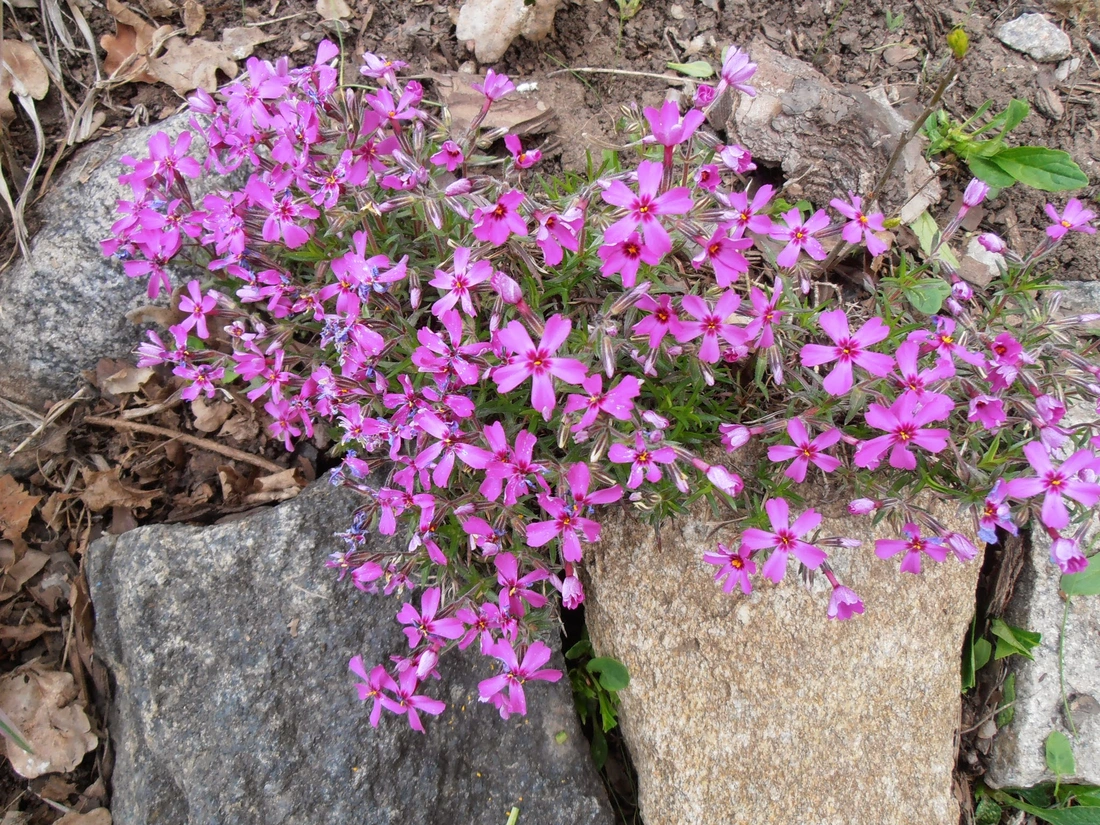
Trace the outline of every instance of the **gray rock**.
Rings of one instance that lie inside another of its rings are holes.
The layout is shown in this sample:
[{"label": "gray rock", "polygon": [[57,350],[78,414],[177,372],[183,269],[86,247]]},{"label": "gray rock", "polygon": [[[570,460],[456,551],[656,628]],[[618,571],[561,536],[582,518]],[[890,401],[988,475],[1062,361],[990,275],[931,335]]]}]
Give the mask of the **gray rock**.
[{"label": "gray rock", "polygon": [[[858,591],[867,606],[864,615],[839,623],[826,620],[827,583],[818,575],[812,595],[798,583],[793,566],[780,586],[759,579],[752,595],[725,594],[713,580],[714,569],[701,559],[704,549],[735,537],[711,530],[707,507],[695,508],[692,517],[666,523],[657,542],[653,529],[627,517],[603,521],[603,534],[588,564],[587,623],[596,652],[621,659],[631,671],[631,685],[622,692],[621,724],[638,776],[642,819],[649,825],[692,823],[812,823],[816,825],[957,825],[960,816],[951,791],[959,704],[961,644],[972,615],[980,558],[961,566],[953,557],[943,564],[927,563],[921,577],[898,573],[898,563],[875,558],[873,539],[899,536],[897,529],[844,515],[844,491],[833,490],[823,511],[822,536],[847,535],[864,541],[858,550],[833,550],[831,560],[840,579]],[[938,507],[934,514],[950,529],[973,533],[949,508]]]},{"label": "gray rock", "polygon": [[[911,125],[890,106],[883,90],[839,89],[809,64],[782,54],[757,37],[746,50],[758,67],[752,81],[758,93],[755,99],[742,94],[726,128],[732,139],[744,144],[756,161],[780,165],[788,180],[797,180],[803,194],[819,207],[824,207],[832,197],[844,197],[848,189],[858,194],[868,194],[884,170],[898,139]],[[920,137],[908,143],[884,190],[883,200],[888,206],[901,209],[902,222],[909,223],[942,196],[937,177],[923,157]]]},{"label": "gray rock", "polygon": [[[1092,281],[1053,281],[1052,285],[1058,288],[1059,301],[1057,317],[1062,318],[1085,315],[1100,315],[1100,282]],[[1084,328],[1093,332],[1100,332],[1100,316],[1085,324]]]},{"label": "gray rock", "polygon": [[[1078,736],[1073,737],[1063,706],[1059,668],[1059,647],[1065,603],[1059,595],[1061,572],[1049,559],[1052,540],[1042,529],[1032,529],[1030,556],[1018,582],[1005,619],[1010,624],[1043,634],[1041,644],[1033,651],[1034,662],[1017,655],[1008,660],[1016,685],[1015,717],[994,739],[986,782],[994,787],[1027,787],[1056,780],[1045,764],[1045,739],[1056,729],[1071,737],[1078,774],[1071,776],[1061,780],[1100,785],[1100,643],[1100,596],[1073,597],[1067,618],[1062,669],[1073,722]],[[1094,516],[1088,534],[1094,537],[1100,526],[1100,519]]]},{"label": "gray rock", "polygon": [[[37,208],[45,223],[31,242],[31,262],[20,260],[0,278],[0,342],[0,395],[40,413],[47,404],[70,396],[81,383],[81,372],[94,367],[99,358],[128,356],[143,338],[141,328],[126,320],[125,313],[150,302],[146,296],[146,279],[127,279],[119,262],[103,258],[98,241],[107,238],[116,219],[116,199],[130,197],[130,190],[117,182],[118,175],[127,169],[118,162],[123,155],[148,156],[147,140],[161,129],[174,137],[188,126],[186,113],[148,127],[125,131],[116,136],[101,139],[77,153]],[[29,428],[7,426],[18,420],[0,406],[0,454],[27,435]],[[204,177],[205,188],[192,191],[211,191],[218,179]],[[193,152],[206,151],[201,139],[193,141]]]},{"label": "gray rock", "polygon": [[1040,13],[1026,13],[1013,20],[1002,24],[995,29],[994,34],[1003,43],[1013,49],[1027,54],[1035,60],[1041,62],[1057,62],[1070,57],[1072,52],[1070,37],[1057,26]]},{"label": "gray rock", "polygon": [[359,703],[347,659],[360,653],[369,667],[409,648],[394,619],[399,599],[363,594],[322,565],[340,543],[331,533],[349,523],[357,496],[320,484],[294,500],[233,523],[210,527],[151,526],[97,541],[90,550],[89,579],[96,616],[96,652],[104,658],[116,685],[110,729],[116,752],[111,810],[117,825],[219,825],[373,823],[485,825],[504,822],[513,804],[521,809],[521,823],[611,823],[610,812],[574,712],[568,680],[531,687],[528,717],[502,721],[493,707],[477,701],[477,681],[493,674],[490,663],[475,652],[447,654],[441,663],[444,681],[425,690],[449,703],[443,717],[425,717],[428,734],[413,733],[403,719],[388,715],[376,731],[369,726],[370,706]]}]

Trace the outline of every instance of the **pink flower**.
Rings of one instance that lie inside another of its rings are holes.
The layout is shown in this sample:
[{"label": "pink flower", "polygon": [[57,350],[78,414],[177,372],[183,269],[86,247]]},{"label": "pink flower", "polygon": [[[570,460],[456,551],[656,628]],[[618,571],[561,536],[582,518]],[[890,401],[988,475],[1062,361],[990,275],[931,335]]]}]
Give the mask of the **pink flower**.
[{"label": "pink flower", "polygon": [[731,290],[726,290],[712,309],[701,297],[690,295],[684,296],[681,302],[686,313],[696,319],[695,321],[679,321],[673,332],[678,342],[685,343],[701,336],[703,339],[699,349],[698,359],[707,363],[717,363],[721,354],[719,337],[735,347],[745,344],[745,335],[744,330],[728,322],[729,317],[736,311],[740,304],[740,298]]},{"label": "pink flower", "polygon": [[719,429],[722,443],[727,452],[731,453],[743,446],[750,440],[751,434],[750,430],[745,426],[738,424],[720,424]]},{"label": "pink flower", "polygon": [[431,163],[437,166],[444,166],[448,172],[452,172],[460,165],[464,162],[465,158],[459,146],[453,140],[447,140],[441,145],[439,150],[429,158]]},{"label": "pink flower", "polygon": [[1007,482],[1004,489],[1004,496],[1019,499],[1025,499],[1044,493],[1044,499],[1041,511],[1041,519],[1046,526],[1060,531],[1070,524],[1070,516],[1063,500],[1064,495],[1089,508],[1095,507],[1100,498],[1100,483],[1085,481],[1078,477],[1083,470],[1095,467],[1098,457],[1088,449],[1082,449],[1073,454],[1056,469],[1051,462],[1047,449],[1040,442],[1032,441],[1024,446],[1024,452],[1036,476],[1013,479]]},{"label": "pink flower", "polygon": [[563,248],[574,252],[578,251],[579,234],[584,222],[584,216],[578,208],[572,208],[562,214],[552,213],[545,213],[535,209],[534,216],[539,225],[536,234],[536,243],[542,251],[545,263],[549,266],[557,266],[563,260]]},{"label": "pink flower", "polygon": [[973,208],[981,204],[985,199],[989,191],[989,186],[979,179],[975,178],[970,181],[967,186],[963,196],[963,203],[959,210],[958,217],[960,219],[965,216],[969,209]]},{"label": "pink flower", "polygon": [[697,239],[702,247],[700,251],[692,260],[693,267],[698,270],[708,261],[714,270],[718,285],[723,288],[728,287],[737,280],[740,274],[747,272],[749,267],[747,259],[741,254],[741,250],[746,250],[753,245],[752,239],[740,237],[729,238],[725,227],[719,226],[708,241],[701,237]]},{"label": "pink flower", "polygon": [[634,407],[633,399],[640,395],[640,383],[637,378],[627,375],[616,385],[603,392],[603,376],[597,373],[588,377],[581,385],[588,395],[572,394],[568,396],[564,410],[565,414],[584,409],[582,417],[572,429],[577,430],[585,429],[595,421],[598,413],[602,411],[621,421],[630,420]]},{"label": "pink flower", "polygon": [[600,525],[596,522],[580,515],[582,508],[575,504],[567,505],[564,500],[543,493],[538,496],[539,505],[553,518],[547,521],[533,522],[527,525],[526,532],[527,545],[534,548],[541,547],[560,535],[562,542],[562,554],[565,561],[572,562],[580,561],[582,557],[581,538],[586,542],[591,543],[600,540]]},{"label": "pink flower", "polygon": [[498,601],[501,606],[507,605],[511,615],[520,616],[525,615],[525,602],[535,608],[542,608],[546,603],[546,596],[528,587],[533,584],[551,577],[549,572],[543,569],[537,569],[521,578],[518,575],[518,560],[510,553],[501,553],[493,559],[498,572],[498,583],[501,587]]},{"label": "pink flower", "polygon": [[824,381],[824,388],[831,395],[838,396],[847,393],[851,388],[853,382],[852,365],[858,365],[877,377],[887,376],[893,366],[893,359],[888,355],[870,352],[866,348],[885,339],[889,333],[889,329],[879,317],[870,318],[853,336],[850,332],[847,316],[841,308],[820,314],[819,322],[823,330],[834,341],[834,346],[810,344],[804,345],[800,351],[801,363],[808,367],[818,366],[837,360],[837,365]]},{"label": "pink flower", "polygon": [[493,208],[489,209],[476,208],[472,217],[474,235],[477,239],[495,246],[503,244],[511,234],[526,236],[528,232],[526,220],[515,210],[525,197],[523,193],[517,190],[511,190],[502,194]]},{"label": "pink flower", "polygon": [[1071,198],[1067,203],[1062,215],[1059,215],[1052,204],[1046,204],[1045,211],[1053,224],[1047,227],[1046,232],[1051,239],[1058,240],[1071,230],[1092,234],[1097,230],[1089,224],[1095,217],[1093,210],[1085,209],[1082,203],[1076,198]]},{"label": "pink flower", "polygon": [[148,142],[150,157],[137,163],[135,173],[138,177],[147,179],[155,176],[161,179],[169,187],[178,182],[182,183],[184,178],[198,178],[201,173],[201,167],[198,161],[187,154],[192,140],[192,134],[187,131],[181,132],[174,142],[166,132],[158,131]]},{"label": "pink flower", "polygon": [[882,502],[866,498],[861,498],[852,501],[847,505],[848,512],[852,515],[865,515],[876,511],[881,508]]},{"label": "pink flower", "polygon": [[496,704],[503,719],[514,713],[525,716],[527,708],[524,687],[527,682],[541,680],[557,683],[563,673],[554,669],[543,669],[543,665],[549,662],[552,652],[544,642],[536,641],[524,651],[521,663],[510,642],[502,639],[493,645],[489,654],[503,663],[504,668],[501,674],[482,681],[478,685],[480,702],[491,702],[507,688],[509,698]]},{"label": "pink flower", "polygon": [[986,430],[997,430],[1007,419],[1002,400],[993,396],[979,395],[970,400],[968,421],[979,421]]},{"label": "pink flower", "polygon": [[637,232],[633,232],[617,243],[601,245],[598,250],[598,255],[604,262],[600,270],[602,277],[608,277],[612,274],[619,273],[624,287],[629,289],[635,286],[637,274],[641,262],[654,266],[661,261],[661,255],[644,243]]},{"label": "pink flower", "polygon": [[771,200],[774,189],[770,184],[760,187],[754,194],[750,202],[747,191],[727,194],[717,193],[718,199],[731,211],[723,212],[723,219],[733,221],[743,232],[748,231],[762,235],[770,234],[773,228],[771,218],[762,212]]},{"label": "pink flower", "polygon": [[705,475],[708,481],[718,490],[731,497],[736,497],[744,490],[744,482],[739,475],[730,471],[721,465],[711,465],[706,468]]},{"label": "pink flower", "polygon": [[666,100],[660,110],[648,106],[642,111],[653,134],[653,140],[666,147],[672,147],[689,140],[705,118],[704,114],[697,109],[691,109],[681,119],[677,102]]},{"label": "pink flower", "polygon": [[660,215],[681,214],[688,212],[694,206],[688,187],[679,187],[657,196],[663,173],[662,164],[651,161],[642,161],[637,170],[638,194],[634,194],[620,180],[612,181],[601,194],[605,202],[626,209],[628,214],[606,229],[604,237],[605,244],[615,245],[625,240],[640,224],[646,246],[660,258],[671,250],[671,239],[659,220]]},{"label": "pink flower", "polygon": [[384,695],[380,701],[386,709],[399,715],[407,715],[409,723],[411,728],[421,733],[425,732],[423,725],[419,718],[418,711],[422,711],[433,715],[441,714],[446,707],[444,702],[422,695],[417,695],[416,690],[419,684],[417,669],[411,667],[399,673],[399,682],[393,698]]},{"label": "pink flower", "polygon": [[853,616],[864,612],[864,604],[857,594],[847,586],[836,584],[833,589],[828,608],[827,618],[841,621],[845,621]]},{"label": "pink flower", "polygon": [[491,67],[487,72],[483,83],[471,85],[474,90],[482,92],[485,97],[487,103],[495,102],[515,90],[515,86],[507,75],[498,75]]},{"label": "pink flower", "polygon": [[1009,506],[1004,502],[1005,494],[1005,481],[1001,479],[996,482],[986,498],[979,516],[979,528],[978,535],[981,540],[990,543],[998,542],[997,528],[1003,529],[1012,535],[1018,535],[1018,529],[1011,519],[1011,512]]},{"label": "pink flower", "polygon": [[787,268],[793,267],[797,261],[800,251],[805,251],[813,260],[822,261],[829,255],[814,234],[828,226],[830,221],[824,210],[819,210],[803,222],[800,211],[795,207],[784,214],[785,225],[773,228],[769,237],[788,243],[776,258],[777,265]]},{"label": "pink flower", "polygon": [[745,147],[737,144],[720,147],[718,154],[726,167],[737,174],[742,175],[757,168],[755,163],[753,163],[751,154]]},{"label": "pink flower", "polygon": [[383,706],[382,700],[384,696],[383,690],[394,692],[398,691],[398,686],[382,665],[375,666],[368,675],[362,657],[358,655],[349,660],[349,669],[365,681],[356,685],[360,701],[375,700],[369,717],[371,726],[377,728]]},{"label": "pink flower", "polygon": [[639,309],[650,314],[634,325],[632,329],[635,335],[649,335],[649,348],[656,350],[665,336],[670,332],[673,325],[678,324],[679,318],[678,311],[673,307],[670,294],[663,294],[654,298],[647,295],[641,297],[636,304]]},{"label": "pink flower", "polygon": [[514,320],[496,334],[501,342],[513,356],[510,362],[495,368],[491,376],[497,385],[498,392],[507,393],[514,389],[528,377],[532,378],[532,405],[547,421],[556,405],[552,377],[556,377],[569,384],[579,385],[587,378],[585,365],[576,359],[556,357],[556,353],[564,343],[572,328],[572,322],[557,313],[546,322],[543,336],[537,348],[520,321]]},{"label": "pink flower", "polygon": [[987,232],[978,236],[978,243],[985,249],[991,253],[998,254],[1002,254],[1007,250],[1007,246],[1003,240],[995,234]]},{"label": "pink flower", "polygon": [[707,84],[698,84],[693,99],[693,105],[699,109],[704,109],[712,103],[716,97],[716,92],[715,88]]},{"label": "pink flower", "polygon": [[525,169],[532,167],[540,161],[542,156],[541,151],[537,149],[529,152],[524,151],[519,137],[514,134],[507,134],[504,138],[505,145],[513,158],[516,168]]},{"label": "pink flower", "polygon": [[802,536],[816,529],[822,521],[822,516],[811,508],[800,515],[793,524],[789,524],[789,504],[783,497],[765,500],[765,510],[770,520],[772,529],[768,531],[757,528],[748,528],[743,532],[742,541],[745,548],[755,551],[774,548],[761,570],[764,576],[777,583],[784,578],[789,553],[807,567],[815,570],[826,560],[826,553],[817,547],[802,540]]},{"label": "pink flower", "polygon": [[571,575],[565,578],[561,588],[562,606],[568,610],[573,610],[579,607],[584,601],[585,596],[583,586],[579,579],[575,576]]},{"label": "pink flower", "polygon": [[946,558],[948,550],[939,539],[922,537],[919,526],[908,522],[903,528],[903,532],[907,537],[903,540],[890,540],[882,539],[876,541],[875,552],[880,559],[890,558],[900,552],[905,552],[900,567],[900,571],[915,574],[921,573],[921,563],[920,556],[922,552],[938,562],[943,562]]},{"label": "pink flower", "polygon": [[737,47],[729,47],[723,58],[723,64],[720,73],[719,93],[729,85],[751,97],[755,97],[756,93],[755,88],[746,82],[755,74],[757,67],[755,63],[750,62],[748,55],[744,53]]},{"label": "pink flower", "polygon": [[217,306],[218,294],[215,290],[208,290],[205,296],[200,294],[199,280],[193,280],[188,283],[188,291],[190,295],[181,295],[179,302],[179,310],[187,316],[178,326],[183,330],[188,330],[195,328],[199,338],[206,339],[209,335],[206,318]]},{"label": "pink flower", "polygon": [[591,511],[595,505],[609,504],[620,500],[622,496],[622,489],[617,484],[610,487],[589,492],[590,474],[587,464],[583,462],[579,462],[572,465],[566,473],[565,478],[575,505],[581,510]]},{"label": "pink flower", "polygon": [[822,452],[840,441],[841,434],[839,430],[834,428],[819,435],[811,441],[802,420],[794,417],[787,422],[787,431],[794,445],[775,445],[768,448],[768,460],[775,462],[794,460],[783,474],[799,483],[804,482],[809,463],[813,464],[827,473],[834,471],[841,465],[839,460]]},{"label": "pink flower", "polygon": [[887,431],[887,435],[877,437],[859,444],[852,461],[858,468],[873,469],[879,464],[882,454],[891,449],[889,462],[892,467],[905,470],[915,470],[917,465],[915,454],[910,451],[910,447],[919,447],[935,454],[946,448],[949,430],[941,428],[920,429],[930,422],[946,419],[951,408],[943,404],[930,404],[917,407],[920,402],[913,394],[905,393],[891,405],[889,409],[875,403],[870,404],[865,415],[867,423],[874,428]]},{"label": "pink flower", "polygon": [[875,256],[882,254],[888,249],[888,245],[873,233],[885,231],[883,213],[873,213],[867,216],[862,212],[861,197],[849,191],[850,204],[837,198],[830,201],[830,205],[850,221],[844,225],[841,234],[844,240],[852,244],[859,244],[862,238],[865,242],[868,252]]},{"label": "pink flower", "polygon": [[713,193],[721,183],[721,176],[719,168],[714,164],[706,164],[699,167],[694,176],[694,179],[697,186],[705,191]]},{"label": "pink flower", "polygon": [[489,261],[482,259],[470,264],[470,249],[459,246],[454,251],[453,273],[436,269],[434,278],[428,283],[446,293],[435,302],[432,308],[432,314],[439,318],[459,303],[466,314],[474,318],[476,314],[471,298],[474,287],[490,278],[493,273],[493,267]]},{"label": "pink flower", "polygon": [[1081,550],[1079,540],[1075,537],[1060,536],[1055,531],[1051,536],[1053,540],[1050,553],[1051,562],[1057,565],[1061,572],[1068,575],[1082,572],[1088,568],[1088,560]]},{"label": "pink flower", "polygon": [[633,448],[621,443],[612,444],[607,456],[613,463],[632,464],[627,485],[629,489],[637,489],[644,480],[655,483],[663,477],[659,464],[672,464],[676,458],[675,451],[670,447],[653,448],[647,444],[642,433],[638,431],[635,435],[635,444]]},{"label": "pink flower", "polygon": [[731,593],[735,586],[739,586],[745,595],[751,593],[752,587],[749,576],[756,573],[757,567],[743,546],[735,552],[722,543],[717,543],[717,552],[710,552],[704,553],[704,562],[720,567],[714,577],[716,581],[724,580],[722,590],[727,593]]},{"label": "pink flower", "polygon": [[420,612],[410,603],[405,601],[397,615],[397,620],[404,625],[409,625],[403,629],[411,649],[422,643],[430,643],[433,637],[443,639],[458,639],[464,634],[465,628],[462,622],[456,618],[436,618],[439,606],[441,592],[440,588],[429,588],[423,592]]},{"label": "pink flower", "polygon": [[907,393],[911,393],[924,403],[943,403],[950,400],[947,396],[927,389],[930,384],[954,376],[954,367],[950,361],[940,361],[935,368],[920,370],[918,364],[918,358],[920,346],[916,341],[908,340],[899,346],[895,354],[897,359],[898,375],[895,380]]}]

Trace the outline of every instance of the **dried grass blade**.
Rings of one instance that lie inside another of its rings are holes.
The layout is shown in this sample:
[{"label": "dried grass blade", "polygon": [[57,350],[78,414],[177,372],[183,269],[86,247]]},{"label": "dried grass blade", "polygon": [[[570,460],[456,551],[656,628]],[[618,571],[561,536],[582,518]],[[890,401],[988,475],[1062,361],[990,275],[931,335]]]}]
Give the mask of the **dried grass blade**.
[{"label": "dried grass blade", "polygon": [[27,229],[21,211],[17,210],[16,205],[12,198],[4,173],[2,164],[0,166],[0,195],[7,207],[12,219],[18,249],[24,258],[29,262],[31,258],[27,242]]},{"label": "dried grass blade", "polygon": [[52,28],[61,42],[70,53],[75,53],[76,45],[67,29],[57,0],[41,0],[41,8],[43,16],[47,18]]},{"label": "dried grass blade", "polygon": [[80,31],[86,43],[94,65],[96,77],[96,82],[101,81],[102,77],[96,42],[90,27],[79,6],[71,0],[66,0],[69,10],[73,17],[77,27]]}]

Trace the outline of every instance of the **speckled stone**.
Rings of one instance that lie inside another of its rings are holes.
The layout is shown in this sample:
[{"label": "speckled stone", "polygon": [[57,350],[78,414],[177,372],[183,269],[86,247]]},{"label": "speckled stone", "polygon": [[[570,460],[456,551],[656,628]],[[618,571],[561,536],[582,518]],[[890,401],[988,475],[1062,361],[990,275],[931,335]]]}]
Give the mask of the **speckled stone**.
[{"label": "speckled stone", "polygon": [[[388,714],[377,731],[369,726],[370,705],[359,703],[347,659],[361,653],[369,667],[409,648],[394,619],[400,599],[363,594],[323,565],[340,543],[331,533],[347,525],[359,498],[321,483],[291,501],[233,523],[210,527],[152,526],[96,541],[89,552],[89,582],[96,614],[96,652],[110,669],[115,687],[109,728],[116,754],[111,809],[116,825],[503,825],[512,806],[520,807],[522,825],[612,825],[610,810],[577,721],[568,680],[530,686],[528,717],[502,721],[493,706],[477,702],[477,682],[493,674],[491,662],[473,651],[446,655],[439,666],[445,681],[428,685],[423,691],[449,703],[442,717],[424,717],[428,734],[412,732],[404,720]],[[551,664],[563,667],[560,651]]]},{"label": "speckled stone", "polygon": [[1041,62],[1057,62],[1070,57],[1072,53],[1072,45],[1069,36],[1056,25],[1040,13],[1026,13],[997,27],[993,33],[1003,43],[1013,49],[1027,54],[1035,60]]},{"label": "speckled stone", "polygon": [[[959,814],[951,790],[955,732],[959,713],[960,650],[972,614],[980,558],[964,565],[950,557],[943,565],[927,562],[922,577],[898,573],[898,560],[879,560],[873,553],[874,538],[899,537],[884,524],[872,530],[870,518],[848,518],[843,508],[848,497],[836,490],[818,510],[826,515],[820,536],[843,535],[863,540],[860,550],[832,550],[833,569],[864,598],[866,614],[842,623],[827,621],[828,585],[820,575],[811,594],[798,583],[794,562],[780,586],[763,580],[749,597],[723,593],[701,554],[724,534],[712,535],[705,510],[662,527],[659,549],[652,529],[626,515],[607,520],[589,566],[587,617],[596,652],[620,658],[629,668],[633,682],[622,694],[622,728],[638,774],[642,817],[647,825],[698,823],[852,825],[957,825]],[[973,534],[970,525],[942,506],[933,511],[948,528]]]}]

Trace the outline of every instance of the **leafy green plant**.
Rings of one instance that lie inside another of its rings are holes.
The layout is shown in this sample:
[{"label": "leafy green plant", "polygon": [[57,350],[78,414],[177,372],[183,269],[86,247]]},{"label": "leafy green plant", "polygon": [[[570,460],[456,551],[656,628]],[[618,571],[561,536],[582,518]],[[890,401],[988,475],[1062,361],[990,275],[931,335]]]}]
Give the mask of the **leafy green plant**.
[{"label": "leafy green plant", "polygon": [[928,155],[951,153],[964,162],[975,176],[997,189],[1007,188],[1018,182],[1039,190],[1052,192],[1073,190],[1088,185],[1088,178],[1066,152],[1042,147],[1028,146],[1008,147],[1005,142],[1005,136],[1028,116],[1031,107],[1024,101],[1014,98],[1006,109],[983,124],[975,126],[991,107],[993,101],[986,101],[972,117],[960,123],[942,109],[928,119],[923,130],[929,140]]},{"label": "leafy green plant", "polygon": [[975,822],[979,825],[997,825],[1001,820],[1006,806],[1032,815],[1036,820],[1054,825],[1096,825],[1100,820],[1100,788],[1087,785],[1069,785],[1046,784],[1028,789],[996,790],[980,784],[976,789]]},{"label": "leafy green plant", "polygon": [[597,769],[602,768],[608,756],[608,746],[605,734],[617,726],[617,714],[619,703],[618,693],[629,685],[630,679],[628,670],[622,663],[611,657],[596,657],[586,631],[582,640],[571,647],[564,655],[569,663],[567,667],[572,687],[575,707],[583,723],[592,722],[591,753]]},{"label": "leafy green plant", "polygon": [[[962,668],[962,691],[966,692],[976,686],[976,675],[991,659],[1000,660],[1017,653],[1033,661],[1032,651],[1041,641],[1041,634],[1011,625],[998,618],[992,620],[989,631],[996,641],[996,646],[989,640],[978,634],[978,620],[976,615],[971,627],[971,631],[964,646]],[[1003,724],[1007,724],[1012,719],[1009,713]],[[1008,712],[1003,710],[998,716],[998,720]],[[1005,703],[1012,701],[1006,694]],[[1004,726],[999,720],[998,726]],[[1014,699],[1014,683],[1012,689]]]},{"label": "leafy green plant", "polygon": [[885,11],[886,25],[889,32],[893,33],[899,31],[905,23],[905,16],[904,12],[893,13],[888,7]]}]

